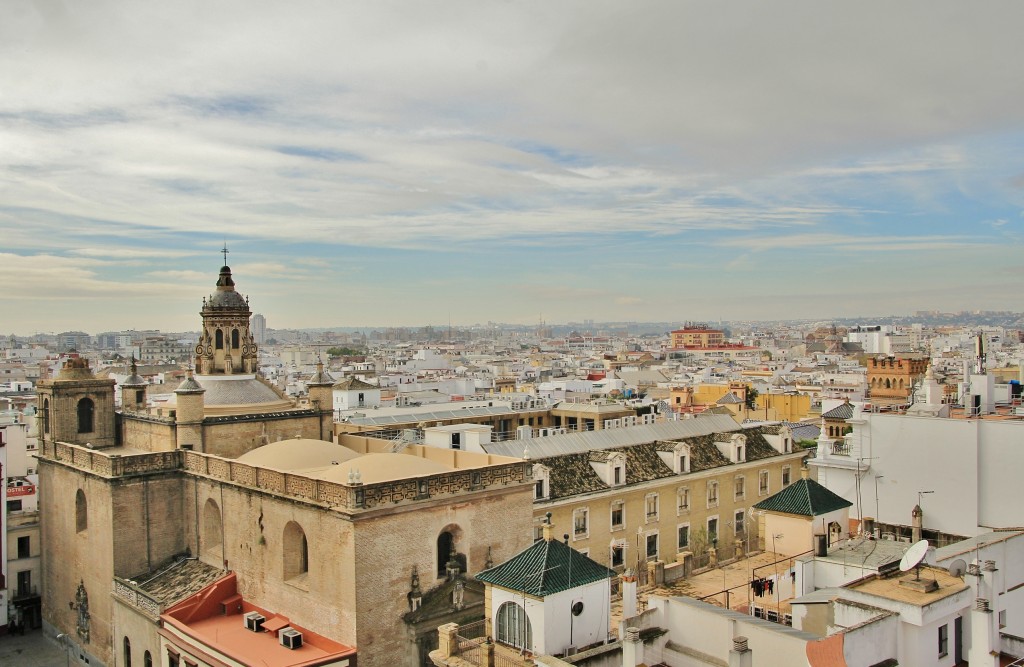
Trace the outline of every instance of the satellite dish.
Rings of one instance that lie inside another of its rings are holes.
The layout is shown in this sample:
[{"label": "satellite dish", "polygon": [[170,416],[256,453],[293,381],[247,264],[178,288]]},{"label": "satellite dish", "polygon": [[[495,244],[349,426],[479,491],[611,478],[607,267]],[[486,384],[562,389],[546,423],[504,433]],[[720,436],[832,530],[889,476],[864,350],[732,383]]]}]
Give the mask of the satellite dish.
[{"label": "satellite dish", "polygon": [[921,563],[925,558],[927,554],[929,545],[927,540],[922,540],[913,544],[903,556],[900,562],[900,570],[906,572],[914,568],[918,568],[918,577],[919,575],[919,568]]},{"label": "satellite dish", "polygon": [[951,564],[948,569],[948,571],[952,576],[959,577],[963,576],[965,574],[967,567],[966,562],[962,559],[955,559]]}]

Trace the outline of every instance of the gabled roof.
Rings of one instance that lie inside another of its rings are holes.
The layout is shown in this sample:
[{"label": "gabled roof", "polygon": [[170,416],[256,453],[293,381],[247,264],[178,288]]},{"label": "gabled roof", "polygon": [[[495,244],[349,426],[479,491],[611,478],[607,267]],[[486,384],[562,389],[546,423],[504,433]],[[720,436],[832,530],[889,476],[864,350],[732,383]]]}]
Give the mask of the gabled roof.
[{"label": "gabled roof", "polygon": [[753,506],[758,509],[805,516],[819,516],[837,510],[852,506],[851,502],[839,496],[814,480],[808,479],[800,479],[786,488]]},{"label": "gabled roof", "polygon": [[333,389],[346,390],[369,389],[379,389],[380,387],[365,382],[353,377],[347,377],[333,384]]},{"label": "gabled roof", "polygon": [[843,403],[822,415],[823,419],[838,420],[843,420],[853,418],[854,407],[851,403]]},{"label": "gabled roof", "polygon": [[502,564],[474,575],[477,580],[499,586],[506,589],[539,597],[543,597],[615,576],[614,571],[596,562],[560,541],[542,539]]},{"label": "gabled roof", "polygon": [[740,404],[744,401],[731,392],[727,392],[720,398],[715,402],[719,405],[736,404]]}]

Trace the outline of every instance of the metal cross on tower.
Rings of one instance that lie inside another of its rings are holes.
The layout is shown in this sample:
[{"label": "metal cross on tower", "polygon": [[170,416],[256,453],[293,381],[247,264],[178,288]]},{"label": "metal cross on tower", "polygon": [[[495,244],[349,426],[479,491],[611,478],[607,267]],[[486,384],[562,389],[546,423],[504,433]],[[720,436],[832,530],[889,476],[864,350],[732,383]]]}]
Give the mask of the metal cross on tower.
[{"label": "metal cross on tower", "polygon": [[227,255],[229,252],[225,241],[223,249],[221,251],[224,257],[224,265],[227,265]]}]

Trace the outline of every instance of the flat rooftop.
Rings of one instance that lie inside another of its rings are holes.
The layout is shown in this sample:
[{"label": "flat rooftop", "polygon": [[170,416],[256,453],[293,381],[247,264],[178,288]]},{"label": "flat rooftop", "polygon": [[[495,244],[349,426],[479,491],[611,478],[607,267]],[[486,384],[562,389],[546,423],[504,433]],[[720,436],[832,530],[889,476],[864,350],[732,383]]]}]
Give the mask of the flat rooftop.
[{"label": "flat rooftop", "polygon": [[969,587],[963,580],[948,573],[945,569],[927,566],[921,566],[920,571],[920,579],[934,579],[938,585],[938,589],[930,592],[924,592],[901,585],[899,581],[908,577],[913,578],[917,576],[914,570],[896,576],[886,577],[877,576],[849,584],[846,588],[890,600],[924,607],[965,590]]}]

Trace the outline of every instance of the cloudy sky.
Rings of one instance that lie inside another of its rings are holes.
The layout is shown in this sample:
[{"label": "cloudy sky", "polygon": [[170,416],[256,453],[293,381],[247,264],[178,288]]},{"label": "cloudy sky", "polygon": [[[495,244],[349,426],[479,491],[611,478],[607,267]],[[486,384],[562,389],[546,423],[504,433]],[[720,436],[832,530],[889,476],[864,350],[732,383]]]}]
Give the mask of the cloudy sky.
[{"label": "cloudy sky", "polygon": [[272,327],[596,320],[762,319],[882,315],[926,309],[1024,309],[1020,287],[1024,277],[1024,2],[823,3],[819,2],[342,2],[5,0],[0,40],[0,333],[135,328],[196,329],[201,298],[212,291],[225,241],[238,287]]}]

